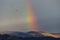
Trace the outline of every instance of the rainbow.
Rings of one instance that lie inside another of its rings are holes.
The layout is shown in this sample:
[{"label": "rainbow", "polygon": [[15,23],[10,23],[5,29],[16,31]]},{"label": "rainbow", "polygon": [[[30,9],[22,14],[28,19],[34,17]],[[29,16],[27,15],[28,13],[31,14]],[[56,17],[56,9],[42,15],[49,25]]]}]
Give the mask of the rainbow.
[{"label": "rainbow", "polygon": [[39,31],[38,28],[37,24],[35,23],[37,23],[37,19],[35,15],[35,12],[34,12],[32,4],[31,5],[31,0],[30,1],[28,0],[27,1],[26,5],[27,4],[26,8],[27,10],[26,9],[27,16],[26,14],[27,20],[28,21],[31,31]]}]

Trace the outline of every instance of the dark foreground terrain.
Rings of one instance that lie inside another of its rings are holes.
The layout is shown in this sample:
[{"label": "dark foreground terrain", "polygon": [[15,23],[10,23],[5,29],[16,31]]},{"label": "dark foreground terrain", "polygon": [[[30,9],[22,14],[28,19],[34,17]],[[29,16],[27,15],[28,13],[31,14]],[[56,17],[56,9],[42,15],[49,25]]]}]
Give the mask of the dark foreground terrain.
[{"label": "dark foreground terrain", "polygon": [[[60,38],[58,38],[52,37],[51,34],[49,34],[50,36],[46,36],[47,33],[46,33],[43,35],[41,34],[45,32],[42,32],[38,33],[40,32],[29,31],[31,32],[24,32],[26,33],[22,32],[14,32],[9,34],[5,34],[4,32],[4,34],[0,34],[0,40],[60,40]],[[44,37],[44,35],[45,35],[45,36]]]},{"label": "dark foreground terrain", "polygon": [[60,40],[59,38],[55,38],[49,37],[25,37],[27,38],[20,37],[12,36],[5,34],[1,35],[0,36],[0,40]]}]

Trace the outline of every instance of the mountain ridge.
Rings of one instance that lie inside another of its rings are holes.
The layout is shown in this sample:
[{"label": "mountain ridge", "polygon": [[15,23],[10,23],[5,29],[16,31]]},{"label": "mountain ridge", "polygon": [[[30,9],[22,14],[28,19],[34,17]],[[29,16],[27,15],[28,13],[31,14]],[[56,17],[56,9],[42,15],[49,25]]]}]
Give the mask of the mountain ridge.
[{"label": "mountain ridge", "polygon": [[38,32],[32,31],[27,32],[23,32],[11,31],[3,31],[5,32],[0,32],[0,34],[6,34],[15,36],[22,37],[20,36],[25,37],[51,37],[56,38],[60,38],[60,34],[50,33],[40,31],[42,32]]}]

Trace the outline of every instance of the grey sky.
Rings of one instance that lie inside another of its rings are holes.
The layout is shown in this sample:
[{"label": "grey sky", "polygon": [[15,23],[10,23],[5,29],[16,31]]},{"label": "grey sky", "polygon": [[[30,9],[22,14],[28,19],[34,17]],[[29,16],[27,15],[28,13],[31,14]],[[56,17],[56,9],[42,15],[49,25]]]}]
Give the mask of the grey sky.
[{"label": "grey sky", "polygon": [[40,27],[42,31],[50,32],[55,33],[53,32],[58,33],[60,33],[59,29],[60,31],[60,2],[59,4],[60,1],[58,0],[35,0],[35,4],[34,2],[37,14],[38,21],[38,25],[42,26]]},{"label": "grey sky", "polygon": [[5,30],[12,31],[27,31],[28,29],[26,23],[27,23],[25,11],[26,12],[25,10],[26,8],[25,9],[26,3],[25,1],[27,0],[0,0],[0,7],[1,5],[0,10],[1,12],[0,13],[1,17],[0,15],[0,30],[3,31],[7,31]]},{"label": "grey sky", "polygon": [[[11,31],[29,31],[30,30],[27,23],[26,16],[26,7],[25,9],[26,5],[26,0],[0,0],[0,30],[3,31],[7,31],[5,30]],[[37,24],[39,25],[40,30],[48,32],[50,32],[53,33],[51,32],[56,33],[60,33],[59,29],[60,31],[60,15],[59,17],[60,13],[60,2],[59,4],[60,1],[58,0],[32,0],[33,4],[32,4],[36,13],[37,18],[38,20]],[[24,29],[25,30],[23,30],[23,29]]]}]

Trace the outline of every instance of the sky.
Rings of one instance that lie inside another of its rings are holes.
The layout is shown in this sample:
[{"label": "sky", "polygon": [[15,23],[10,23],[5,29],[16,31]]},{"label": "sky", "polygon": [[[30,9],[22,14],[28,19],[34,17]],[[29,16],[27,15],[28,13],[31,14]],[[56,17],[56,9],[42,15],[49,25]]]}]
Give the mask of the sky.
[{"label": "sky", "polygon": [[[32,29],[28,29],[31,28],[27,26],[28,24],[26,17],[27,13],[26,15],[26,0],[0,0],[0,31],[23,31],[23,32],[31,30]],[[60,1],[58,0],[32,0],[32,4],[37,18],[37,23],[40,29],[38,30],[47,32],[52,33],[60,33],[59,29],[60,31],[60,2],[59,4]]]}]

